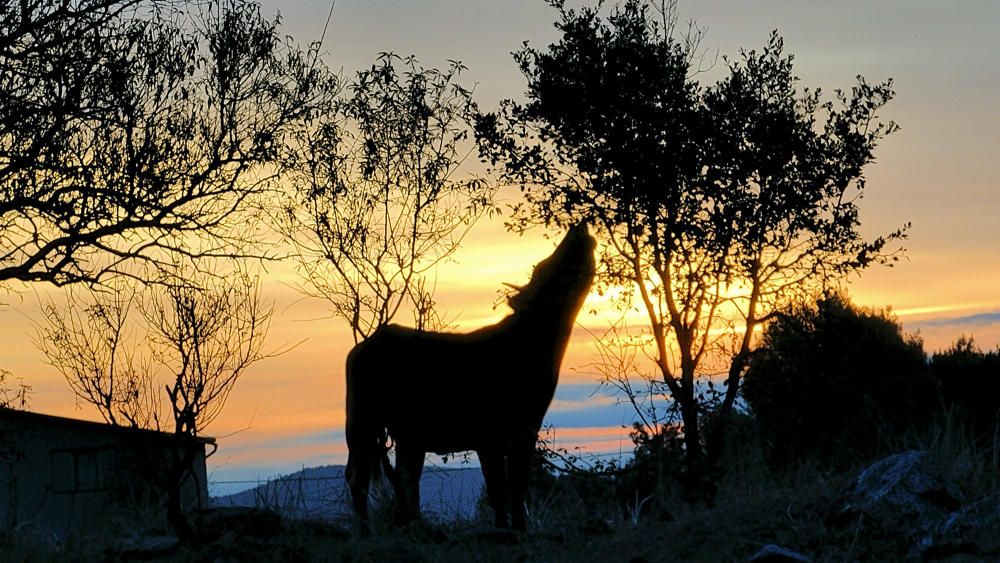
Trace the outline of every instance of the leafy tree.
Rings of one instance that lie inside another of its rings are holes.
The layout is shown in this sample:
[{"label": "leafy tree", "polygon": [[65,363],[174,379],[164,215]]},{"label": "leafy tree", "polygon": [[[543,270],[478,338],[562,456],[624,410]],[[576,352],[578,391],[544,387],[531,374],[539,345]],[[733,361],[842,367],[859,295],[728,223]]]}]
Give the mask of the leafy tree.
[{"label": "leafy tree", "polygon": [[[838,92],[833,102],[821,102],[820,91],[800,90],[779,36],[775,33],[762,51],[747,51],[735,60],[724,59],[727,75],[709,87],[697,83],[697,40],[675,40],[670,4],[654,10],[639,0],[627,0],[603,19],[598,8],[568,9],[561,0],[550,1],[559,13],[560,39],[542,51],[526,45],[514,55],[527,80],[526,104],[505,101],[497,112],[481,116],[477,126],[483,158],[502,168],[508,179],[521,185],[525,200],[514,212],[520,229],[539,222],[566,225],[586,218],[604,240],[600,278],[605,289],[620,291],[623,312],[637,307],[647,322],[627,337],[645,343],[644,355],[654,364],[650,391],[678,404],[689,463],[698,465],[704,453],[703,427],[709,400],[720,427],[733,409],[758,328],[798,293],[893,257],[889,244],[905,235],[903,229],[868,241],[860,234],[857,202],[865,186],[863,168],[872,161],[878,141],[897,127],[878,120],[878,112],[892,97],[891,81],[871,86],[861,78],[850,94]],[[724,390],[713,393],[701,379],[722,363]],[[621,372],[620,377],[630,381],[637,374]]]},{"label": "leafy tree", "polygon": [[329,107],[337,82],[316,60],[315,52],[303,52],[287,42],[273,22],[262,18],[258,4],[236,0],[185,3],[154,0],[30,0],[0,5],[0,283],[12,280],[64,283],[102,281],[110,274],[140,275],[146,265],[155,269],[167,255],[205,256],[255,254],[256,218],[237,216],[272,188],[279,168],[270,165],[280,156],[287,133]]},{"label": "leafy tree", "polygon": [[997,417],[1000,410],[1000,349],[984,352],[978,347],[972,337],[961,336],[949,349],[932,355],[930,362],[931,370],[940,389],[945,406],[957,408],[980,439],[995,440],[1000,428]]},{"label": "leafy tree", "polygon": [[466,231],[490,206],[494,190],[484,179],[462,168],[468,154],[474,147],[468,140],[476,108],[471,92],[456,82],[463,67],[454,61],[446,70],[423,69],[413,57],[404,58],[383,53],[371,68],[359,73],[348,88],[349,96],[338,105],[337,112],[305,132],[296,164],[298,199],[287,206],[287,231],[301,252],[301,265],[307,291],[326,299],[334,306],[334,313],[349,323],[357,343],[404,310],[412,310],[417,328],[434,328],[440,321],[434,316],[433,285],[427,274],[457,249]]},{"label": "leafy tree", "polygon": [[760,348],[752,355],[743,393],[776,460],[786,462],[814,454],[832,455],[835,460],[850,461],[859,456],[870,456],[886,443],[886,438],[927,421],[939,402],[919,336],[904,334],[900,325],[889,312],[855,307],[841,294],[829,294],[809,306],[796,306],[781,314],[765,329]]}]

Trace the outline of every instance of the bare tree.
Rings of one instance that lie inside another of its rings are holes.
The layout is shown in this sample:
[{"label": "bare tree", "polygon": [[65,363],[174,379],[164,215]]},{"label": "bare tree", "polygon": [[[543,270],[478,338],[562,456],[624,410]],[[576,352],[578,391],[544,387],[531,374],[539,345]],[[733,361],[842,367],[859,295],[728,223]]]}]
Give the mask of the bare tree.
[{"label": "bare tree", "polygon": [[256,198],[267,197],[281,168],[274,165],[289,131],[328,109],[335,96],[337,80],[318,62],[315,50],[302,52],[278,31],[277,22],[263,19],[258,5],[240,0],[214,0],[190,3],[155,0],[28,0],[0,5],[0,280],[46,281],[58,284],[101,281],[109,274],[144,275],[142,266],[152,266],[151,277],[165,256],[258,255],[255,217],[240,216]]},{"label": "bare tree", "polygon": [[32,389],[31,386],[26,384],[22,378],[18,378],[14,388],[9,383],[13,377],[12,373],[6,370],[0,370],[0,408],[18,409],[24,410],[28,408],[30,394]]},{"label": "bare tree", "polygon": [[[262,351],[274,304],[262,300],[258,277],[236,269],[224,276],[191,273],[188,269],[179,268],[162,276],[159,283],[145,286],[124,277],[108,285],[94,286],[86,291],[67,291],[61,304],[51,301],[43,304],[43,322],[38,325],[35,342],[51,364],[64,376],[79,400],[96,407],[104,419],[111,424],[164,430],[187,436],[197,436],[217,417],[235,383],[250,365],[270,355]],[[164,402],[156,396],[165,390]],[[169,417],[173,427],[164,428]]]},{"label": "bare tree", "polygon": [[148,335],[155,359],[168,373],[165,389],[173,424],[172,432],[178,435],[197,436],[218,416],[236,382],[252,364],[268,356],[262,350],[274,305],[261,300],[259,280],[249,274],[237,271],[224,277],[204,277],[195,285],[175,275],[160,288],[158,297],[143,304],[143,314],[149,330]]},{"label": "bare tree", "polygon": [[159,428],[159,413],[150,358],[141,356],[142,344],[135,336],[135,325],[128,320],[139,296],[136,286],[123,277],[102,286],[96,286],[84,293],[67,288],[62,305],[53,300],[42,305],[44,321],[37,326],[35,344],[44,354],[49,364],[63,375],[78,400],[94,405],[107,423],[145,428]]},{"label": "bare tree", "polygon": [[262,347],[274,306],[262,304],[258,280],[245,274],[236,272],[225,277],[208,277],[198,287],[186,282],[184,276],[171,276],[173,283],[162,284],[163,296],[144,305],[144,316],[150,328],[150,336],[156,360],[168,370],[165,390],[173,423],[173,434],[180,441],[174,449],[169,474],[168,519],[181,535],[189,533],[187,521],[182,510],[181,484],[190,475],[195,456],[195,448],[183,447],[218,416],[235,384],[249,366],[265,357]]},{"label": "bare tree", "polygon": [[339,107],[339,111],[299,140],[298,199],[287,206],[288,230],[301,255],[301,272],[308,292],[326,299],[333,305],[334,314],[349,322],[356,343],[406,309],[414,313],[416,326],[429,329],[435,322],[430,272],[456,250],[468,228],[491,206],[494,189],[481,177],[469,171],[464,162],[475,145],[467,142],[476,108],[471,91],[456,83],[463,66],[454,62],[444,71],[422,68],[415,59],[383,54],[372,68],[359,73],[349,87],[349,95]]},{"label": "bare tree", "polygon": [[45,322],[39,326],[36,342],[51,363],[64,375],[79,400],[94,406],[109,423],[164,430],[173,434],[176,440],[166,472],[168,519],[182,535],[190,531],[181,507],[182,484],[191,475],[197,445],[194,441],[223,409],[235,384],[252,364],[269,356],[262,349],[274,305],[261,299],[259,279],[238,269],[224,276],[195,274],[181,268],[165,274],[157,284],[143,286],[127,278],[120,278],[113,288],[95,286],[87,293],[68,293],[64,308],[50,302],[44,306]]}]

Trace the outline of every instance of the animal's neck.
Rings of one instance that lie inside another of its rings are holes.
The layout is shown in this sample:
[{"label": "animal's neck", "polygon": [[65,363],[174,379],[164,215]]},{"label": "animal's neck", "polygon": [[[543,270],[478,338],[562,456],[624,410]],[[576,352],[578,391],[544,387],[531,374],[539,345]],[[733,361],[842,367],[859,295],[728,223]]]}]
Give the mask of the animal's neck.
[{"label": "animal's neck", "polygon": [[519,344],[525,352],[536,357],[542,354],[551,355],[553,383],[558,379],[558,373],[569,340],[576,315],[576,311],[569,311],[538,309],[517,312],[508,318],[512,331],[521,340]]}]

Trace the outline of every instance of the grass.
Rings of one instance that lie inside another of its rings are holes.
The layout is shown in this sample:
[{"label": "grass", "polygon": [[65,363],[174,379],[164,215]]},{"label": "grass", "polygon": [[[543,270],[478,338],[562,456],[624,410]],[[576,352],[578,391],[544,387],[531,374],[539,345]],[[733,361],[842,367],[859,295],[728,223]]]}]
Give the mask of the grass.
[{"label": "grass", "polygon": [[[729,453],[727,473],[717,481],[715,502],[691,504],[674,495],[661,500],[668,509],[660,518],[634,509],[643,499],[625,502],[602,496],[596,506],[592,499],[574,498],[574,490],[551,491],[537,496],[529,505],[532,521],[529,533],[516,534],[492,529],[485,514],[480,519],[449,524],[423,523],[400,529],[377,522],[374,536],[361,539],[343,524],[282,518],[270,510],[247,512],[202,526],[204,534],[199,542],[183,545],[155,561],[312,561],[407,562],[440,561],[523,562],[616,561],[638,563],[645,561],[745,561],[767,544],[774,544],[803,553],[818,562],[873,560],[888,561],[903,559],[912,547],[893,523],[877,523],[861,517],[834,525],[830,517],[836,511],[840,494],[852,483],[865,463],[833,473],[816,459],[779,472],[768,467],[758,446],[745,444],[741,451]],[[993,446],[977,445],[959,425],[944,421],[927,433],[887,439],[885,454],[913,449],[929,450],[946,480],[956,485],[964,504],[1000,493],[1000,480]],[[62,544],[10,534],[0,536],[0,552],[4,561],[126,561],[131,557],[108,538],[74,538]],[[375,516],[386,521],[387,513]]]}]

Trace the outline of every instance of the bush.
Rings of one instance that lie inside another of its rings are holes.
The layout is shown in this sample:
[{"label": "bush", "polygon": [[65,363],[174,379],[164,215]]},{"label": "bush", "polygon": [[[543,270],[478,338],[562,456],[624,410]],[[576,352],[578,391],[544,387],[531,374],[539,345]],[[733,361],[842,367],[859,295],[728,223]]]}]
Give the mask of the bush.
[{"label": "bush", "polygon": [[655,434],[641,424],[635,424],[631,436],[635,447],[633,459],[626,465],[622,480],[626,490],[641,500],[649,499],[642,507],[642,514],[650,514],[659,519],[667,518],[669,514],[668,504],[676,497],[686,500],[692,500],[699,495],[701,482],[697,478],[712,479],[709,474],[694,476],[687,472],[685,449],[682,431],[679,425],[662,425]]},{"label": "bush", "polygon": [[787,462],[812,454],[828,455],[835,464],[870,457],[889,441],[889,437],[915,425],[923,424],[939,403],[920,340],[917,336],[905,334],[891,313],[854,306],[843,294],[828,294],[811,306],[798,306],[778,316],[765,330],[761,348],[751,359],[743,390],[744,396],[757,419],[773,460]]},{"label": "bush", "polygon": [[942,399],[945,405],[954,408],[956,412],[970,428],[977,438],[991,440],[997,429],[997,418],[1000,407],[1000,349],[984,353],[975,344],[973,338],[962,336],[952,347],[945,351],[933,355],[930,362],[931,372],[940,389]]},{"label": "bush", "polygon": [[630,478],[632,472],[616,459],[571,452],[563,448],[555,448],[543,438],[540,442],[532,463],[527,501],[533,525],[550,531],[558,529],[594,532],[628,520],[638,494],[634,489],[634,479]]}]

